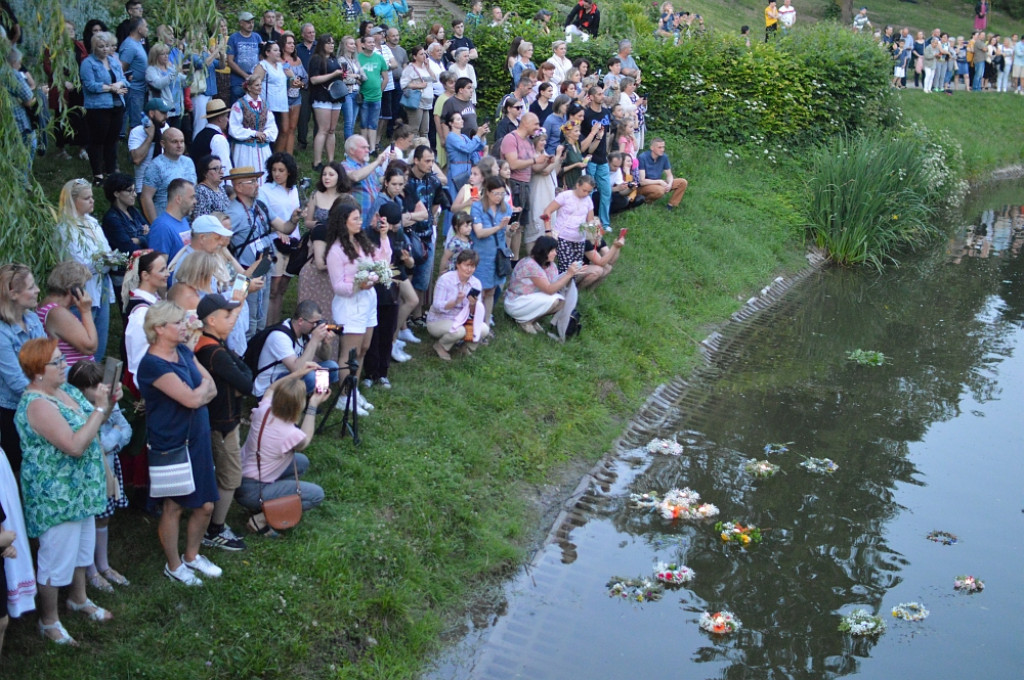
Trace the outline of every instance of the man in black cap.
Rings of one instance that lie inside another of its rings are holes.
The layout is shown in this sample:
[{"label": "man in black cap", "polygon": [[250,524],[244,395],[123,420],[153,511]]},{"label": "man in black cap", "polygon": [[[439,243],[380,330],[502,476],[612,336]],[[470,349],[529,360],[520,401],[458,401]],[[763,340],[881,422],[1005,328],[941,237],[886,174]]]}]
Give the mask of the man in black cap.
[{"label": "man in black cap", "polygon": [[243,396],[252,396],[253,379],[252,372],[242,359],[227,347],[226,341],[238,318],[241,302],[227,300],[219,294],[207,294],[198,302],[197,315],[203,326],[203,332],[195,348],[196,359],[212,376],[218,393],[207,406],[210,420],[213,455],[220,499],[215,503],[210,523],[202,542],[204,546],[217,547],[230,551],[245,550],[246,544],[226,524],[226,519],[235,491],[242,483],[240,428]]}]

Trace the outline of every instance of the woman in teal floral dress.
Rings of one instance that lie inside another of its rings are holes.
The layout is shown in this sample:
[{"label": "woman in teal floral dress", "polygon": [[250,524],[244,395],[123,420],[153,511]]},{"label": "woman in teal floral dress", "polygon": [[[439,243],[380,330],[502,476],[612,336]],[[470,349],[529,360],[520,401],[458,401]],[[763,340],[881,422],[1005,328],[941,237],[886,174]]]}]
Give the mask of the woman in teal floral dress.
[{"label": "woman in teal floral dress", "polygon": [[[60,587],[71,586],[67,604],[69,611],[81,612],[93,621],[108,621],[113,615],[89,600],[86,594],[86,569],[93,561],[96,516],[106,509],[108,476],[97,434],[110,412],[109,406],[94,408],[81,392],[65,383],[66,364],[55,339],[32,339],[25,343],[19,353],[19,362],[30,383],[23,393],[15,415],[15,425],[21,438],[23,454],[21,473],[24,514],[28,536],[39,539],[37,574],[40,634],[59,644],[76,644],[58,619],[58,592]],[[97,403],[108,403],[109,387],[100,385],[100,393]],[[115,398],[121,395],[119,386]]]}]

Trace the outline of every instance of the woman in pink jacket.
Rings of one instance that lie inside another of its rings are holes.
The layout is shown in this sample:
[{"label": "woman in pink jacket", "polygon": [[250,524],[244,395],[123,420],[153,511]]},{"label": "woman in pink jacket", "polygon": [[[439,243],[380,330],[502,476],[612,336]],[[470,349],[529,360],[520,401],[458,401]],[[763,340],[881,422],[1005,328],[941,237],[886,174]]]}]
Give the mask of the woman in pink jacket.
[{"label": "woman in pink jacket", "polygon": [[[342,353],[340,379],[347,377],[346,359],[355,348],[361,374],[364,355],[370,346],[374,329],[377,325],[377,306],[376,293],[372,282],[355,283],[356,274],[361,264],[367,264],[375,260],[391,262],[390,240],[382,239],[380,248],[375,248],[369,238],[362,230],[362,218],[359,208],[351,204],[339,202],[331,209],[328,219],[326,245],[327,250],[326,263],[334,294],[332,310],[335,323],[343,327],[341,343]],[[361,417],[375,408],[357,391],[357,412]]]},{"label": "woman in pink jacket", "polygon": [[457,342],[465,341],[467,350],[471,352],[488,336],[489,328],[486,322],[487,318],[480,294],[482,287],[480,280],[473,275],[479,261],[479,254],[473,250],[462,250],[456,257],[455,270],[442,274],[435,285],[432,304],[427,317],[427,329],[430,335],[438,339],[433,348],[441,359],[451,361],[450,352]]}]

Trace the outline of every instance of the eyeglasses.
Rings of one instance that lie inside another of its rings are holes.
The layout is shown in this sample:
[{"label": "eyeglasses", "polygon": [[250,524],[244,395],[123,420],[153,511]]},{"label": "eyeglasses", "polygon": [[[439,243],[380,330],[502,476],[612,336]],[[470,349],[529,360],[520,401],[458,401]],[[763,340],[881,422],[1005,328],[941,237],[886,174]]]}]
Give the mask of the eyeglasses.
[{"label": "eyeglasses", "polygon": [[516,105],[508,107],[510,109],[521,110],[523,107],[520,105]]},{"label": "eyeglasses", "polygon": [[57,367],[61,365],[66,364],[66,357],[62,354],[60,354],[57,359],[52,360],[46,363],[47,366],[53,366]]}]

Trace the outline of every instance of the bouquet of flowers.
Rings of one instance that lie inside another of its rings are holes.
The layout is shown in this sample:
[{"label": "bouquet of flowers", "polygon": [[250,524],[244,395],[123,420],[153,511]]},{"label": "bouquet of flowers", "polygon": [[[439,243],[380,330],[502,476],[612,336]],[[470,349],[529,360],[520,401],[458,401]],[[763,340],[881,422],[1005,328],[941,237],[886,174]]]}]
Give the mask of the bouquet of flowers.
[{"label": "bouquet of flowers", "polygon": [[826,458],[818,458],[810,457],[801,462],[800,466],[804,468],[810,472],[822,474],[832,474],[838,469],[838,465],[830,459]]},{"label": "bouquet of flowers", "polygon": [[637,602],[659,601],[664,593],[664,586],[645,577],[629,578],[613,577],[606,585],[609,597],[615,597]]},{"label": "bouquet of flowers", "polygon": [[961,575],[954,578],[954,589],[970,593],[983,591],[984,587],[984,582],[970,575]]},{"label": "bouquet of flowers", "polygon": [[578,227],[580,235],[584,236],[595,233],[597,230],[597,224],[593,222],[582,222]]},{"label": "bouquet of flowers", "polygon": [[92,261],[94,270],[100,274],[105,274],[113,271],[125,269],[129,263],[130,259],[129,255],[116,250],[112,250],[107,252],[99,252],[94,255]]},{"label": "bouquet of flowers", "polygon": [[390,263],[381,261],[377,261],[361,260],[358,265],[357,271],[354,277],[354,282],[358,287],[368,282],[386,287],[390,286],[392,279],[392,272]]},{"label": "bouquet of flowers", "polygon": [[920,621],[926,619],[930,612],[921,604],[917,602],[911,602],[909,603],[901,603],[891,609],[893,617],[899,618],[908,621]]},{"label": "bouquet of flowers", "polygon": [[649,442],[646,447],[647,452],[654,454],[659,454],[677,456],[681,455],[683,451],[683,446],[674,440],[668,439],[660,439],[656,438]]},{"label": "bouquet of flowers", "polygon": [[719,509],[711,503],[699,504],[700,494],[686,487],[682,489],[672,489],[661,499],[657,506],[660,513],[665,519],[705,519],[719,515]]},{"label": "bouquet of flowers", "polygon": [[880,366],[884,364],[886,360],[885,355],[878,351],[857,349],[847,353],[847,359],[860,365],[871,366]]},{"label": "bouquet of flowers", "polygon": [[668,563],[660,562],[655,569],[655,578],[660,582],[674,585],[688,583],[695,577],[695,572],[690,568],[684,565],[680,565],[673,563]]},{"label": "bouquet of flowers", "polygon": [[723,610],[713,614],[705,611],[701,616],[699,620],[700,627],[706,631],[713,634],[730,634],[739,630],[742,626],[741,621],[730,612]]},{"label": "bouquet of flowers", "polygon": [[780,466],[773,464],[766,460],[749,459],[744,465],[744,469],[747,473],[760,478],[769,478],[773,476],[780,470]]},{"label": "bouquet of flowers", "polygon": [[934,542],[940,543],[943,545],[955,545],[958,541],[958,537],[954,534],[944,531],[934,530],[925,536],[927,539]]},{"label": "bouquet of flowers", "polygon": [[734,543],[744,546],[752,544],[759,544],[762,540],[762,533],[760,529],[753,525],[744,526],[737,522],[717,522],[714,529],[719,532],[722,540],[726,543]]},{"label": "bouquet of flowers", "polygon": [[764,453],[768,455],[785,453],[789,451],[788,446],[794,442],[787,442],[785,443],[769,443],[764,446]]},{"label": "bouquet of flowers", "polygon": [[838,628],[840,632],[847,632],[854,636],[871,636],[881,634],[886,628],[885,622],[881,617],[872,615],[862,609],[858,609],[849,615],[843,616]]}]

